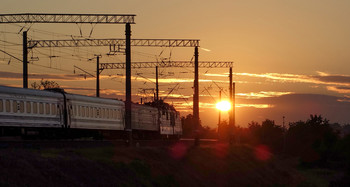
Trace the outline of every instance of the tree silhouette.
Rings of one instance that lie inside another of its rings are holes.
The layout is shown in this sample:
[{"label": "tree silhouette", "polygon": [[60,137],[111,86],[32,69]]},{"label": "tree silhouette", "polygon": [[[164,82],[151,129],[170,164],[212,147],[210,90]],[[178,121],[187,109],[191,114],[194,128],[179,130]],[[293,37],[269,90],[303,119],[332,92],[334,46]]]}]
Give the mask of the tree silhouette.
[{"label": "tree silhouette", "polygon": [[251,137],[251,144],[256,145],[260,144],[264,144],[268,146],[272,149],[276,151],[280,151],[282,149],[283,137],[283,129],[279,126],[277,126],[273,120],[266,119],[266,120],[262,122],[261,126],[258,122],[252,121],[252,122],[247,125],[249,125],[248,129],[249,129]]},{"label": "tree silhouette", "polygon": [[59,84],[54,81],[52,81],[41,79],[41,81],[39,83],[35,82],[32,83],[31,86],[33,89],[37,89],[42,90],[40,89],[45,89],[60,88]]},{"label": "tree silhouette", "polygon": [[306,165],[324,165],[328,162],[332,155],[335,151],[335,147],[338,139],[338,134],[331,128],[327,119],[325,119],[320,115],[310,115],[310,118],[306,122],[300,121],[291,124],[287,133],[287,150],[289,154],[300,157],[303,164]]}]

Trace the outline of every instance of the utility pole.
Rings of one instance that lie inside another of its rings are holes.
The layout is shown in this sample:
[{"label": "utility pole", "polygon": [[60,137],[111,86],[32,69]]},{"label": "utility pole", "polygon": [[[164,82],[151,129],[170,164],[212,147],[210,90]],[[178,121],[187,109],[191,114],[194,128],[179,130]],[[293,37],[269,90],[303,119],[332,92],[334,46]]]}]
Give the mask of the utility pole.
[{"label": "utility pole", "polygon": [[131,118],[132,120],[131,113],[131,48],[130,44],[131,36],[131,27],[129,23],[126,23],[125,27],[125,31],[126,39],[125,38],[126,43],[125,47],[126,63],[126,69],[125,67],[126,73],[126,92],[125,111],[125,129],[127,132],[127,136],[128,145],[132,146],[132,129]]},{"label": "utility pole", "polygon": [[281,152],[285,153],[286,149],[286,137],[285,122],[285,116],[283,116],[283,128],[282,126],[283,132],[283,151]]},{"label": "utility pole", "polygon": [[199,75],[198,62],[199,54],[198,50],[198,46],[196,46],[195,49],[194,57],[195,67],[194,87],[193,108],[193,111],[194,123],[196,131],[195,136],[195,146],[198,146],[199,144],[199,106]]},{"label": "utility pole", "polygon": [[156,101],[159,101],[159,90],[158,75],[158,66],[156,66]]},{"label": "utility pole", "polygon": [[[221,110],[219,110],[218,126],[218,139],[220,139],[220,135],[221,125]],[[221,89],[219,92],[219,102],[221,102]]]},{"label": "utility pole", "polygon": [[100,55],[96,55],[97,64],[96,75],[96,97],[100,97],[100,79],[99,81],[100,75],[99,77],[100,73],[100,70],[99,65],[100,67],[99,63]]},{"label": "utility pole", "polygon": [[[233,137],[232,139],[233,133],[233,126],[234,124],[233,119],[234,121],[233,113],[233,109],[234,111],[233,106],[230,112],[229,110],[229,141],[231,145],[233,142]],[[229,72],[229,96],[232,107],[233,105],[233,87],[232,78],[233,80],[232,71],[232,67],[230,67]]]},{"label": "utility pole", "polygon": [[23,34],[23,88],[28,88],[28,55],[27,38],[27,31],[24,31]]},{"label": "utility pole", "polygon": [[236,124],[235,121],[236,123],[235,112],[235,82],[233,82],[232,85],[232,123],[234,128]]}]

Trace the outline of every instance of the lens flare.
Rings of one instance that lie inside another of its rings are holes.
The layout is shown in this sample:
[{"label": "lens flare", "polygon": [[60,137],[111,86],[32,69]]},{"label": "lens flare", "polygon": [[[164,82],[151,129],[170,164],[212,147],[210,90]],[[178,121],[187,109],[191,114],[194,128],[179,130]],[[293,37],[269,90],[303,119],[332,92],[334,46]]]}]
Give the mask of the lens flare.
[{"label": "lens flare", "polygon": [[216,104],[216,108],[222,111],[227,111],[231,109],[231,103],[228,101],[222,101]]}]

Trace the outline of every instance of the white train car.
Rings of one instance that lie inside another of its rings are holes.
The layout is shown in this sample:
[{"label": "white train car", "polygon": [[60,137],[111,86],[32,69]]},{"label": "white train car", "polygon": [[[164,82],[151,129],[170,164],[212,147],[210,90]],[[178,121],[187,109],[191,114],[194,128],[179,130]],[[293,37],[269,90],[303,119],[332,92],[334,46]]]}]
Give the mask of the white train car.
[{"label": "white train car", "polygon": [[[3,134],[5,129],[19,129],[23,131],[26,130],[30,130],[27,128],[60,128],[64,126],[63,117],[64,98],[62,94],[48,91],[42,91],[30,89],[16,88],[0,86],[0,125],[1,129],[0,133]],[[21,133],[27,133],[26,131]]]},{"label": "white train car", "polygon": [[110,99],[91,97],[79,95],[71,94],[66,94],[67,103],[68,109],[68,121],[70,129],[84,129],[107,130],[124,130],[125,127],[124,122],[124,102],[122,101]]}]

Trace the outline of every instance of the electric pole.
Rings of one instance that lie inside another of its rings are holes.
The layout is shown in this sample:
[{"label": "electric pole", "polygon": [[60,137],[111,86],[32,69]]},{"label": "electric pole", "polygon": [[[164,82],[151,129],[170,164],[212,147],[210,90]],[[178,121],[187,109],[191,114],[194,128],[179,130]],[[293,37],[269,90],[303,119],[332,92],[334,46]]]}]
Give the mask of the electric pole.
[{"label": "electric pole", "polygon": [[27,38],[27,31],[24,31],[23,34],[23,88],[28,88],[28,55]]},{"label": "electric pole", "polygon": [[100,67],[99,63],[100,55],[96,55],[96,62],[97,66],[96,73],[96,97],[100,97],[100,79],[99,81],[100,75],[99,77],[100,73],[99,65]]},{"label": "electric pole", "polygon": [[133,141],[132,134],[132,126],[131,122],[132,118],[131,113],[131,48],[130,44],[131,34],[131,28],[130,24],[127,23],[125,26],[125,30],[126,40],[125,38],[126,43],[125,47],[126,69],[125,67],[126,75],[126,87],[125,85],[126,92],[125,111],[125,129],[127,132],[128,145],[132,145],[132,139]]}]

